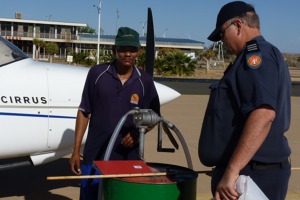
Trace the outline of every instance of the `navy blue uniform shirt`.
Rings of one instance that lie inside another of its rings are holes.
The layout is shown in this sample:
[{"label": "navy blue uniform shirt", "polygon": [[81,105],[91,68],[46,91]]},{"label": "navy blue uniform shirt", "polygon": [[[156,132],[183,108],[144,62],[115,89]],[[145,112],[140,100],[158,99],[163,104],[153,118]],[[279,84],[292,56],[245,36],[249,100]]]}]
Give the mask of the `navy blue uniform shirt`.
[{"label": "navy blue uniform shirt", "polygon": [[[90,164],[95,160],[103,159],[105,152],[111,136],[115,128],[122,116],[135,107],[146,109],[151,109],[160,115],[160,105],[157,92],[152,77],[145,72],[134,67],[132,74],[123,86],[115,70],[115,61],[114,63],[98,65],[91,68],[87,76],[79,109],[87,113],[91,113],[87,138],[84,150],[84,158],[83,162],[86,164]],[[111,154],[110,160],[130,160],[139,159],[138,149],[138,145],[134,148],[124,148],[121,144],[121,139],[129,132],[134,132],[137,138],[140,135],[133,122],[132,115],[129,115],[118,136]]]},{"label": "navy blue uniform shirt", "polygon": [[211,92],[200,135],[198,152],[200,160],[205,166],[211,166],[226,165],[230,158],[237,144],[239,138],[242,132],[249,113],[261,105],[269,105],[276,111],[276,117],[272,124],[271,128],[267,137],[254,156],[252,160],[267,163],[277,163],[287,159],[291,152],[290,148],[284,134],[288,129],[290,124],[291,106],[290,100],[291,92],[291,82],[288,68],[281,54],[278,49],[269,43],[261,36],[252,41],[247,46],[237,57],[234,63],[228,67],[220,81],[211,85]]}]

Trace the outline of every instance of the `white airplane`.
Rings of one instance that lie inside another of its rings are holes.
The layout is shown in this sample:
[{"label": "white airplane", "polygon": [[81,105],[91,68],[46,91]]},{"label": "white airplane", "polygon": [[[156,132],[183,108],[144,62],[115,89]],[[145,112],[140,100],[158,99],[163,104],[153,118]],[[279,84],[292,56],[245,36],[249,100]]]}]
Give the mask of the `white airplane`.
[{"label": "white airplane", "polygon": [[[26,162],[35,165],[43,164],[60,158],[71,153],[73,147],[75,122],[77,111],[79,105],[84,84],[88,70],[88,68],[34,61],[18,48],[10,42],[0,36],[0,160],[11,160],[7,158],[24,158]],[[166,86],[155,82],[155,85],[159,95],[160,103],[164,104],[180,96],[178,92]],[[6,163],[1,165],[5,168],[18,166],[18,163]],[[20,165],[24,164],[23,160]]]}]

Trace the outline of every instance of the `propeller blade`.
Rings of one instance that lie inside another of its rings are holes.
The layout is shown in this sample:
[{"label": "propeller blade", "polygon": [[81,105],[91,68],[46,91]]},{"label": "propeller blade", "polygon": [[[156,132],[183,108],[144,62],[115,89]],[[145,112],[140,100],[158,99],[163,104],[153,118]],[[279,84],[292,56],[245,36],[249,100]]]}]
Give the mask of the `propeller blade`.
[{"label": "propeller blade", "polygon": [[147,24],[147,28],[146,45],[146,67],[145,71],[149,73],[152,77],[153,75],[154,68],[155,52],[155,48],[154,31],[153,18],[151,8],[148,8]]}]

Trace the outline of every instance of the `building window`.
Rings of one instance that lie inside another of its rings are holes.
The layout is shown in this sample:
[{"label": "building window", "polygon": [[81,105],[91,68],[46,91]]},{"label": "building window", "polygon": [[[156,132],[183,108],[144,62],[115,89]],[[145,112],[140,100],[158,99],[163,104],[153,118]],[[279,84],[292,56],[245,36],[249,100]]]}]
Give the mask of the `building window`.
[{"label": "building window", "polygon": [[2,22],[1,25],[1,36],[12,36],[11,31],[11,23]]}]

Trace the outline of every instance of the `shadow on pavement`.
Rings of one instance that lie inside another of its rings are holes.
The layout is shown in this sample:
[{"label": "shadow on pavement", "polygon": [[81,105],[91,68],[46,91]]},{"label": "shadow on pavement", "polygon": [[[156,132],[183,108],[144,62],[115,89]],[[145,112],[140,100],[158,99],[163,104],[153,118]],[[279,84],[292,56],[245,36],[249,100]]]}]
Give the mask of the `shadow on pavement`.
[{"label": "shadow on pavement", "polygon": [[34,167],[35,166],[21,167],[19,168],[0,171],[1,182],[0,193],[0,198],[6,198],[20,196],[24,196],[24,200],[51,200],[67,200],[71,198],[51,193],[51,189],[52,190],[58,189],[66,187],[79,187],[79,180],[70,180],[48,181],[47,178],[49,176],[64,176],[73,175],[68,166],[69,158],[63,158],[56,161],[46,164]]}]

